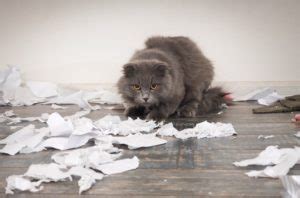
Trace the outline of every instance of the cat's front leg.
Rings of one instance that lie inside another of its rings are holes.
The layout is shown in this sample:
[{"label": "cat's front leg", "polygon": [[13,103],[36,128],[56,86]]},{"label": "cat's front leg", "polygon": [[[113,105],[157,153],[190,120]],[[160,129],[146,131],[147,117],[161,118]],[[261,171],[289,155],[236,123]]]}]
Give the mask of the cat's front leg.
[{"label": "cat's front leg", "polygon": [[170,115],[174,113],[176,109],[175,105],[171,105],[161,104],[157,106],[153,108],[152,108],[146,117],[147,120],[152,120],[161,121],[167,119]]},{"label": "cat's front leg", "polygon": [[198,101],[194,100],[192,101],[190,101],[180,107],[177,112],[177,115],[181,117],[195,117],[197,113],[197,110],[199,105]]},{"label": "cat's front leg", "polygon": [[132,107],[127,107],[125,110],[125,115],[128,117],[134,118],[134,119],[138,118],[138,117],[143,119],[143,117],[144,119],[146,115],[146,111],[145,107],[139,106],[130,106]]}]

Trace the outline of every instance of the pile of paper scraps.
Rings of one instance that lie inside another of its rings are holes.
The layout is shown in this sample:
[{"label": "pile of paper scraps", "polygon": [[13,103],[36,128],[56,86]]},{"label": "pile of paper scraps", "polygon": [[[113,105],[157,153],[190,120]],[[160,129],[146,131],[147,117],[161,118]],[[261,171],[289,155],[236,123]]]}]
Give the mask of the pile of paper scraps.
[{"label": "pile of paper scraps", "polygon": [[[110,91],[102,89],[94,91],[88,91],[76,90],[68,88],[61,87],[53,83],[49,82],[32,81],[24,82],[22,81],[20,72],[17,67],[10,66],[0,72],[0,91],[3,95],[0,95],[0,105],[21,106],[29,106],[37,103],[48,104],[75,104],[82,108],[87,109],[95,110],[100,108],[98,105],[92,106],[89,102],[100,104],[121,104],[122,102],[120,95]],[[62,107],[53,105],[52,108],[60,108]]]},{"label": "pile of paper scraps", "polygon": [[[47,164],[34,164],[30,166],[27,172],[22,175],[13,175],[7,178],[7,182],[6,193],[13,193],[15,190],[36,192],[42,189],[41,184],[45,182],[53,182],[62,181],[76,177],[80,178],[78,182],[79,188],[79,193],[88,190],[97,180],[101,180],[103,176],[122,172],[135,169],[139,166],[139,161],[137,157],[125,159],[115,160],[121,157],[122,151],[115,146],[120,144],[127,145],[129,149],[136,149],[146,147],[150,147],[164,144],[168,141],[156,136],[174,136],[178,138],[184,139],[192,137],[202,138],[223,137],[237,134],[231,124],[215,123],[204,122],[198,123],[195,127],[178,131],[171,123],[163,125],[163,123],[156,123],[152,120],[148,121],[128,118],[127,120],[122,120],[117,116],[108,115],[98,120],[94,121],[85,117],[91,110],[84,111],[80,111],[71,116],[62,117],[59,113],[52,113],[42,120],[47,126],[37,129],[33,124],[29,124],[4,139],[0,140],[0,144],[4,144],[4,148],[0,149],[0,153],[4,153],[10,155],[15,155],[19,153],[27,153],[39,152],[50,148],[63,151],[52,156],[53,163]],[[14,115],[14,111],[7,111],[2,116],[10,117]],[[74,149],[84,146],[90,146],[86,148]],[[63,150],[76,149],[69,151]]]}]

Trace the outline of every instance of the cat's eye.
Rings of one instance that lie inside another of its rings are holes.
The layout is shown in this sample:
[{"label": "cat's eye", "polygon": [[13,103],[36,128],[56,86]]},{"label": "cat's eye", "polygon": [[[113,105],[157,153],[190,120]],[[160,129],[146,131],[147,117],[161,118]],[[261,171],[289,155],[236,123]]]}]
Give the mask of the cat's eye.
[{"label": "cat's eye", "polygon": [[157,89],[158,85],[159,84],[152,84],[150,87],[151,90],[153,90]]},{"label": "cat's eye", "polygon": [[136,84],[132,85],[132,88],[135,90],[140,90],[141,89],[140,85]]}]

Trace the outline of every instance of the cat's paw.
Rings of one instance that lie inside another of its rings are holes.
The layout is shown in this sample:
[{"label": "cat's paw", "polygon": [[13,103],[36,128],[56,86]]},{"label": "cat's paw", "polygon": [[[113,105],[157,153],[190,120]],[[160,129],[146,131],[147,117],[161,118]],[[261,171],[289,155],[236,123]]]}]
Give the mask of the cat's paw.
[{"label": "cat's paw", "polygon": [[197,112],[195,108],[191,106],[186,105],[182,107],[178,110],[177,115],[180,117],[184,117],[189,118],[196,117]]}]

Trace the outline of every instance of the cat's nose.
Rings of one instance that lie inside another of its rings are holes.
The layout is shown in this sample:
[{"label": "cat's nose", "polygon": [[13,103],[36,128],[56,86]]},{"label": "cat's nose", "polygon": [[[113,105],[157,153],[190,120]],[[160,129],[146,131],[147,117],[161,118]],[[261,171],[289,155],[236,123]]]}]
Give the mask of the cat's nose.
[{"label": "cat's nose", "polygon": [[144,97],[143,99],[146,103],[147,102],[149,98],[148,97]]}]

